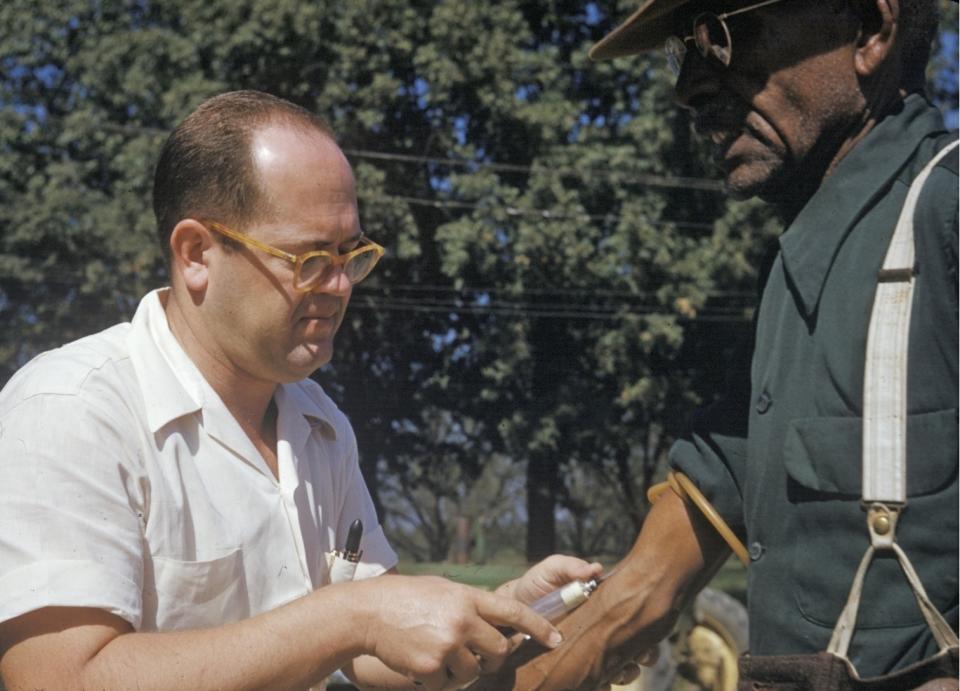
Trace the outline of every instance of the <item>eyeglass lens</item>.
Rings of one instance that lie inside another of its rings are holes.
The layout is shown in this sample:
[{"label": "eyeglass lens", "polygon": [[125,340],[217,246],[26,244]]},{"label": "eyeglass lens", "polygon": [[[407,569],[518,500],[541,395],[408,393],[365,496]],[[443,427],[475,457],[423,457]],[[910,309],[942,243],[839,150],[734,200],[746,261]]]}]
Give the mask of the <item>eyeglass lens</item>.
[{"label": "eyeglass lens", "polygon": [[666,41],[664,47],[667,59],[669,69],[674,77],[678,77],[682,67],[687,50],[685,42],[677,36],[669,36]]},{"label": "eyeglass lens", "polygon": [[706,58],[712,57],[725,66],[729,66],[731,58],[730,41],[728,30],[723,21],[717,15],[708,12],[698,15],[694,21],[694,40],[702,56]]},{"label": "eyeglass lens", "polygon": [[[328,280],[334,265],[329,257],[322,255],[316,255],[305,260],[300,267],[298,288],[302,290],[308,290]],[[375,266],[379,258],[378,253],[371,248],[370,251],[361,252],[350,257],[343,265],[343,269],[351,284],[355,284],[363,280]]]},{"label": "eyeglass lens", "polygon": [[669,68],[674,77],[679,76],[687,51],[686,42],[692,40],[703,57],[715,59],[725,66],[729,66],[731,58],[731,50],[729,33],[722,19],[713,13],[706,12],[700,14],[694,19],[693,34],[684,40],[676,36],[668,37],[664,46]]}]

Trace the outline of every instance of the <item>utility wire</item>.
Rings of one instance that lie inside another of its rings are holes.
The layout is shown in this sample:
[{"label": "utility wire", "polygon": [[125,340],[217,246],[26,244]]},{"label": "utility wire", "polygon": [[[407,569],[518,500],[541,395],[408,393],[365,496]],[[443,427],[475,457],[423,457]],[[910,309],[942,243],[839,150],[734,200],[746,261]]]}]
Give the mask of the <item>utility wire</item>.
[{"label": "utility wire", "polygon": [[[387,302],[371,301],[366,303],[360,302],[351,304],[349,309],[395,311],[410,313],[429,313],[510,316],[529,318],[556,318],[568,320],[592,320],[621,321],[632,316],[645,316],[656,313],[652,311],[641,312],[611,313],[555,311],[545,310],[532,311],[518,310],[499,310],[487,307],[473,306],[447,307],[435,305],[398,305]],[[744,324],[752,322],[748,316],[738,317],[732,315],[698,314],[693,317],[676,316],[679,322],[703,322]]]},{"label": "utility wire", "polygon": [[[347,148],[343,152],[349,156],[374,160],[381,160],[420,164],[430,164],[454,167],[486,169],[503,172],[512,172],[530,174],[536,169],[528,165],[501,163],[494,161],[477,161],[401,153],[395,153],[364,149]],[[629,176],[622,181],[653,187],[688,189],[722,193],[725,189],[722,183],[714,179],[698,177],[678,177],[639,173],[625,173]],[[608,176],[612,174],[611,169],[558,167],[551,167],[547,170],[555,173],[580,177],[601,175]]]},{"label": "utility wire", "polygon": [[[527,287],[516,293],[509,289],[492,286],[465,286],[461,288],[439,285],[393,283],[378,285],[374,282],[367,281],[352,288],[355,295],[374,298],[401,299],[412,299],[391,295],[395,293],[442,293],[465,296],[508,294],[511,298],[532,295],[551,297],[581,296],[592,297],[620,298],[626,300],[637,300],[656,296],[656,291],[638,291],[580,288],[539,288]],[[55,275],[43,275],[43,269],[37,269],[40,273],[37,277],[19,282],[40,281],[44,284],[80,287],[87,282],[88,276],[82,272],[51,268]],[[754,293],[747,291],[708,291],[705,297],[716,299],[741,299],[752,303],[756,297]],[[1,276],[5,280],[19,280],[12,276]],[[457,304],[456,298],[449,298],[451,304]],[[103,276],[109,274],[109,269],[105,268]]]},{"label": "utility wire", "polygon": [[[382,151],[371,149],[343,148],[344,153],[355,158],[423,164],[443,165],[453,167],[488,169],[496,171],[530,174],[536,169],[529,165],[504,163],[492,160],[484,161],[476,161],[440,156],[429,156],[411,153]],[[715,179],[702,177],[668,176],[644,173],[617,172],[629,176],[622,181],[626,183],[634,183],[654,187],[689,189],[723,194],[725,190],[723,183]],[[128,123],[115,123],[107,122],[100,125],[102,130],[123,133],[147,134],[157,136],[170,134],[167,130],[153,127]],[[585,176],[612,176],[613,170],[606,168],[584,168],[568,167],[551,167],[550,170],[566,175]]]},{"label": "utility wire", "polygon": [[[522,295],[556,295],[560,296],[577,295],[634,298],[656,295],[656,291],[637,291],[585,288],[569,288],[559,287],[541,288],[524,286],[522,290],[516,291],[503,287],[489,286],[464,286],[459,288],[449,285],[414,284],[393,282],[378,284],[371,282],[365,282],[354,287],[354,292],[372,292],[389,293],[393,291],[426,292],[442,292],[460,294],[493,294],[504,293]],[[733,298],[756,299],[755,291],[710,291],[705,294],[712,298]]]},{"label": "utility wire", "polygon": [[[559,303],[532,303],[514,302],[466,303],[455,301],[412,299],[394,299],[390,298],[376,299],[368,297],[366,301],[374,305],[389,305],[394,307],[441,308],[455,311],[466,310],[475,310],[480,312],[520,314],[526,315],[545,314],[553,316],[571,315],[580,316],[585,314],[620,318],[625,315],[642,315],[661,314],[669,312],[666,308],[654,304],[590,305]],[[742,316],[745,308],[733,306],[734,307],[715,307],[703,310],[704,314],[708,313],[714,316]]]},{"label": "utility wire", "polygon": [[[435,208],[478,209],[496,210],[504,212],[509,216],[526,216],[537,217],[547,220],[563,220],[600,221],[606,223],[619,221],[621,217],[613,214],[573,214],[546,209],[511,207],[513,206],[483,204],[452,200],[432,199],[392,194],[383,194],[378,197],[400,201],[414,205],[427,206]],[[678,221],[672,220],[654,221],[646,217],[641,217],[642,220],[656,227],[662,227],[666,225],[673,225],[677,227],[706,230],[712,230],[713,223]],[[360,199],[371,199],[377,195],[360,194]]]},{"label": "utility wire", "polygon": [[[658,309],[658,305],[627,303],[618,305],[572,304],[565,302],[553,302],[533,303],[526,302],[492,301],[486,304],[471,304],[455,299],[438,299],[383,297],[360,293],[351,303],[349,309],[411,313],[420,313],[500,316],[530,318],[621,321],[628,318],[659,314],[676,316],[682,322],[707,322],[748,323],[750,306],[712,306],[699,311],[692,317],[677,315],[665,308]],[[44,284],[79,288],[80,282],[67,276],[44,278]]]}]

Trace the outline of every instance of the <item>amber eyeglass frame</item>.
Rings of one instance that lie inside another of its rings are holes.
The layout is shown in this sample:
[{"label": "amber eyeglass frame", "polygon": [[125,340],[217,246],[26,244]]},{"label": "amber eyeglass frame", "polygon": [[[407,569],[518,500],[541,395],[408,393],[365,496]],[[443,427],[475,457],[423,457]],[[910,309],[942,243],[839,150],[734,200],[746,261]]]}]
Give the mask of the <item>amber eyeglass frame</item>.
[{"label": "amber eyeglass frame", "polygon": [[[294,289],[299,292],[310,292],[324,282],[330,268],[342,266],[345,274],[354,286],[368,276],[385,252],[384,248],[375,242],[363,236],[358,239],[362,246],[339,256],[323,250],[314,250],[296,255],[268,245],[215,221],[205,220],[200,221],[204,226],[221,234],[226,237],[250,247],[256,248],[273,256],[284,259],[294,264]],[[306,283],[301,281],[301,270],[304,263],[315,257],[326,257],[330,264],[313,280]],[[357,276],[352,276],[346,265],[357,256],[373,252],[376,256],[363,273]]]}]

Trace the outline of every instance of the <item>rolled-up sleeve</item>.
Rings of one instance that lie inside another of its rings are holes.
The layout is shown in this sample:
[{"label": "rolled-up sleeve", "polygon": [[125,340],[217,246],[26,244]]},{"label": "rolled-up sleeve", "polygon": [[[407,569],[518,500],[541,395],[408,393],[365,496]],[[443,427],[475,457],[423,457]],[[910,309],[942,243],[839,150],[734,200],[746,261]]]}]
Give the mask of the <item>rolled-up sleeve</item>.
[{"label": "rolled-up sleeve", "polygon": [[136,486],[136,454],[128,451],[116,419],[79,395],[40,393],[0,410],[0,622],[48,606],[94,607],[111,612],[138,627],[140,623],[143,562],[143,534],[136,500],[131,497],[131,487]]},{"label": "rolled-up sleeve", "polygon": [[672,468],[687,475],[741,540],[745,540],[745,528],[742,491],[747,459],[747,434],[751,395],[750,374],[752,347],[744,342],[727,362],[728,372],[723,394],[720,399],[696,412],[686,434],[675,442],[669,453],[669,463]]},{"label": "rolled-up sleeve", "polygon": [[745,539],[741,483],[746,462],[746,420],[741,425],[729,417],[729,411],[725,414],[721,403],[698,413],[687,435],[675,442],[669,451],[669,463],[672,468],[687,475],[695,484],[740,539]]}]

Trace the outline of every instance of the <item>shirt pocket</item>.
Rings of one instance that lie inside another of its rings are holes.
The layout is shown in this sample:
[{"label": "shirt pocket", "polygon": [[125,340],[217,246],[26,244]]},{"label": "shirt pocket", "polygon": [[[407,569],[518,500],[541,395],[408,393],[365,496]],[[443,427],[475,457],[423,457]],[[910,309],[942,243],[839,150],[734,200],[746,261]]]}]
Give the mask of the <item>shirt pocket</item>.
[{"label": "shirt pocket", "polygon": [[146,587],[144,594],[144,629],[165,630],[190,629],[215,626],[249,617],[249,605],[243,568],[242,550],[238,549],[216,559],[200,561],[185,561],[157,556],[152,557],[154,587]]},{"label": "shirt pocket", "polygon": [[[832,629],[847,598],[854,574],[869,544],[866,515],[861,506],[862,482],[862,418],[802,418],[791,422],[785,438],[783,455],[787,477],[787,494],[797,536],[792,542],[794,599],[804,618]],[[911,561],[932,600],[941,612],[956,606],[957,578],[957,410],[951,409],[907,416],[907,505],[899,520],[896,539]],[[912,626],[923,622],[918,606],[896,559],[878,555],[866,575],[857,626],[862,629]]]}]

